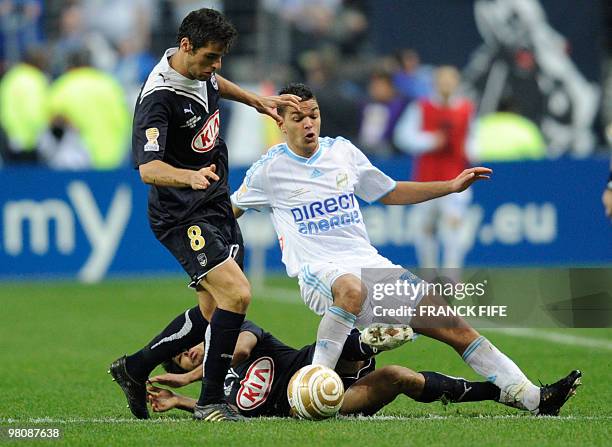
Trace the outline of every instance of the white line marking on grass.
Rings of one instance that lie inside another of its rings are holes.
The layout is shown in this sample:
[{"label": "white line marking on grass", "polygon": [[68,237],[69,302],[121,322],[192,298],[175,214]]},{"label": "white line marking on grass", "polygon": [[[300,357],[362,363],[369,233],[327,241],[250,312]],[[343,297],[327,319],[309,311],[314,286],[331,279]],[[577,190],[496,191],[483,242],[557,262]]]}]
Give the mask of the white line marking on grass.
[{"label": "white line marking on grass", "polygon": [[[340,421],[396,421],[425,422],[445,420],[467,420],[471,419],[488,420],[518,420],[522,419],[529,420],[580,421],[593,420],[612,420],[612,416],[582,416],[578,415],[558,416],[546,416],[544,417],[532,416],[526,413],[511,415],[436,415],[432,414],[417,416],[400,416],[386,415],[364,416],[342,416],[337,419]],[[10,419],[0,419],[0,424],[152,424],[194,423],[193,419],[189,418],[176,419],[172,418],[157,418],[146,420],[140,420],[132,418],[116,418],[112,417],[104,418],[48,418]],[[260,418],[254,418],[255,421],[293,420],[295,419],[276,417],[264,417]]]},{"label": "white line marking on grass", "polygon": [[68,418],[64,419],[47,417],[47,418],[12,419],[0,419],[0,424],[8,423],[9,424],[25,424],[29,423],[36,424],[79,424],[83,423],[104,424],[144,423],[175,423],[190,422],[193,420],[191,419],[158,418],[146,420],[141,420],[133,418],[116,418],[112,417],[104,418]]},{"label": "white line marking on grass", "polygon": [[518,337],[531,338],[548,341],[561,344],[606,350],[612,351],[612,342],[602,339],[551,332],[543,330],[524,328],[492,328],[487,330]]},{"label": "white line marking on grass", "polygon": [[523,414],[503,415],[448,415],[450,416],[440,415],[408,416],[379,415],[377,416],[352,416],[340,417],[340,419],[347,420],[353,420],[366,421],[370,420],[375,421],[421,421],[440,420],[463,419],[500,420],[508,419],[545,420],[557,420],[570,421],[574,420],[578,421],[585,420],[612,420],[612,416],[582,416],[578,415],[558,416],[538,416],[522,413]]}]

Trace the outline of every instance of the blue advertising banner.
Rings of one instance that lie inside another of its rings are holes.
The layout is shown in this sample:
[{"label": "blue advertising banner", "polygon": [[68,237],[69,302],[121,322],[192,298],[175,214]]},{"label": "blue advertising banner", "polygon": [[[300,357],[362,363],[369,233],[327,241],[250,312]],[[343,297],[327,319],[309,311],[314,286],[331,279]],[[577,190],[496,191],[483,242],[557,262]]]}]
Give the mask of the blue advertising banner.
[{"label": "blue advertising banner", "polygon": [[[108,275],[130,275],[181,272],[180,266],[155,239],[149,228],[146,215],[147,188],[134,170],[72,173],[33,168],[1,170],[4,187],[0,192],[0,278],[72,278],[84,281],[97,281]],[[461,235],[469,249],[466,262],[468,266],[579,266],[612,265],[612,227],[604,217],[600,199],[608,166],[607,160],[561,160],[540,162],[493,164],[494,174],[490,182],[474,185],[474,197]],[[363,213],[372,243],[385,255],[395,262],[408,266],[415,266],[413,206],[389,207],[376,204],[363,207]],[[240,221],[245,237],[248,266],[254,250],[259,250],[269,270],[283,270],[277,240],[268,218],[264,214],[249,213]],[[374,162],[395,179],[407,179],[411,165],[407,158]],[[229,180],[235,190],[239,185],[245,170],[232,170]]]}]

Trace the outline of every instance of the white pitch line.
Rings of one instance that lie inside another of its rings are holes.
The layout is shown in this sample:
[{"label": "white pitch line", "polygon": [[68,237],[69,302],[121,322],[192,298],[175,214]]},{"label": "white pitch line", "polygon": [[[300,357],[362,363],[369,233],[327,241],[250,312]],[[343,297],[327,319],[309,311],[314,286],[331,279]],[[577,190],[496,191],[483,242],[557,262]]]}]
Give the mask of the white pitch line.
[{"label": "white pitch line", "polygon": [[[384,415],[374,416],[353,416],[339,417],[338,421],[355,421],[364,422],[371,421],[375,422],[382,421],[396,421],[427,422],[445,420],[468,420],[472,419],[487,420],[544,420],[565,421],[612,420],[612,416],[582,416],[578,415],[558,416],[551,416],[539,417],[524,413],[513,415],[447,415],[399,416]],[[145,421],[132,418],[68,418],[67,419],[55,418],[5,419],[0,419],[0,424],[12,424],[16,425],[21,424],[138,424],[193,423],[193,419],[187,418],[183,419],[161,418],[150,419]],[[290,420],[289,418],[273,417],[263,417],[261,418],[253,418],[254,421],[285,420]]]},{"label": "white pitch line", "polygon": [[116,418],[112,417],[106,418],[69,418],[65,419],[57,418],[40,418],[18,419],[0,419],[0,424],[79,424],[83,423],[104,424],[115,424],[134,423],[138,424],[159,423],[179,423],[192,421],[192,419],[159,418],[147,420],[141,420],[133,418]]},{"label": "white pitch line", "polygon": [[543,340],[565,345],[576,346],[612,351],[612,342],[602,339],[564,334],[537,329],[523,328],[492,328],[487,330],[513,336]]},{"label": "white pitch line", "polygon": [[370,420],[377,421],[425,421],[446,420],[457,419],[468,420],[472,419],[487,420],[518,419],[537,420],[555,420],[570,421],[574,420],[578,421],[583,420],[612,420],[612,416],[575,416],[571,415],[565,416],[537,416],[524,413],[523,414],[507,415],[453,415],[447,416],[443,415],[409,416],[388,416],[384,415],[367,417],[361,416],[354,416],[340,417],[341,420],[351,420],[366,421]]}]

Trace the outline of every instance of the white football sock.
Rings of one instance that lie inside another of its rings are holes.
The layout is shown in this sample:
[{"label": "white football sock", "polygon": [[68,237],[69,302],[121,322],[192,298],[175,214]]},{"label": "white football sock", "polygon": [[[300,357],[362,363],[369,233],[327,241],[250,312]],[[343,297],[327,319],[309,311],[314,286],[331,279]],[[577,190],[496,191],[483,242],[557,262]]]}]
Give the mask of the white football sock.
[{"label": "white football sock", "polygon": [[317,337],[317,341],[313,357],[312,364],[316,364],[325,366],[334,369],[342,352],[345,342],[353,327],[356,319],[356,316],[337,306],[331,306],[325,313],[318,328]]},{"label": "white football sock", "polygon": [[531,382],[511,359],[501,352],[484,337],[482,336],[472,342],[465,351],[462,356],[465,362],[481,375],[501,389],[500,402],[532,411],[538,409],[540,397],[540,389]]}]

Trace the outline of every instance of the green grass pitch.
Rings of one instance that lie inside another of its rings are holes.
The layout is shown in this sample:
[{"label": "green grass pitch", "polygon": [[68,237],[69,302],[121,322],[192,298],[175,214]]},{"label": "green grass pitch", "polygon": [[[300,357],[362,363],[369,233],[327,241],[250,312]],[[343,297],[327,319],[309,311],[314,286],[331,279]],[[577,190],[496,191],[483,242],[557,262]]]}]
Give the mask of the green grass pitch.
[{"label": "green grass pitch", "polygon": [[[155,416],[149,421],[132,420],[121,392],[106,373],[109,363],[123,353],[135,351],[181,311],[195,304],[194,296],[184,285],[184,277],[159,279],[115,280],[96,285],[85,285],[67,282],[18,284],[0,282],[0,343],[2,388],[0,392],[0,443],[9,442],[6,437],[6,427],[59,427],[63,437],[55,445],[185,445],[226,446],[249,445],[420,446],[447,445],[452,447],[482,445],[560,446],[609,445],[612,438],[611,370],[612,356],[612,329],[550,330],[547,334],[562,334],[568,339],[594,339],[600,342],[596,347],[588,347],[534,338],[524,338],[496,332],[483,332],[519,364],[533,381],[553,382],[574,368],[584,370],[583,385],[557,418],[537,418],[494,403],[457,405],[419,404],[401,396],[374,418],[329,420],[321,422],[273,419],[254,420],[247,424],[206,424],[194,422],[187,413],[177,411]],[[318,320],[300,301],[295,283],[289,279],[272,278],[262,292],[255,293],[249,315],[251,319],[289,344],[299,347],[314,341]],[[419,370],[436,370],[473,379],[478,378],[449,347],[422,337],[418,341],[378,357],[380,364],[397,363]],[[196,396],[199,388],[193,385],[185,391]],[[11,441],[22,446],[34,441]]]}]

